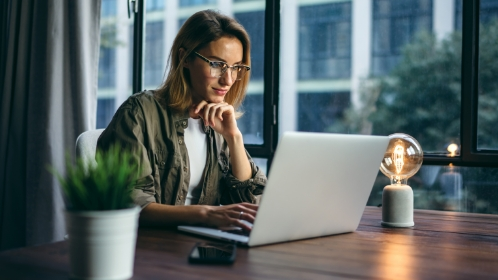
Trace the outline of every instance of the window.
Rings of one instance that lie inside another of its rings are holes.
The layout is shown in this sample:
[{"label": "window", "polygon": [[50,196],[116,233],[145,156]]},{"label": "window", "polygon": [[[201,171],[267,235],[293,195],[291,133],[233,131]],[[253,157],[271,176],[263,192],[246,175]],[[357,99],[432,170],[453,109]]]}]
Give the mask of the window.
[{"label": "window", "polygon": [[165,50],[163,42],[163,20],[159,21],[148,22],[146,25],[146,30],[145,43],[144,78],[143,82],[146,89],[154,89],[158,87],[163,81],[163,76],[165,69],[164,57],[168,55],[168,52]]},{"label": "window", "polygon": [[264,67],[264,10],[258,10],[256,11],[241,11],[234,14],[235,19],[244,26],[250,37],[251,41],[251,68],[250,72],[251,78],[248,92],[242,106],[245,115],[239,120],[239,128],[244,136],[244,143],[249,144],[263,144],[263,124],[264,108],[263,89]]},{"label": "window", "polygon": [[102,0],[101,9],[101,16],[104,17],[115,16],[117,12],[116,8],[117,8],[116,4],[116,0]]},{"label": "window", "polygon": [[[156,86],[162,82],[166,59],[174,37],[186,18],[199,9],[212,8],[234,17],[245,26],[252,39],[252,76],[243,108],[245,115],[238,123],[244,135],[247,150],[263,164],[268,160],[270,164],[279,136],[285,131],[294,130],[305,131],[386,135],[396,132],[409,133],[420,142],[424,150],[424,166],[409,182],[414,191],[416,208],[492,213],[498,213],[492,201],[498,192],[498,140],[493,130],[498,123],[498,115],[494,112],[498,102],[496,79],[498,71],[494,32],[498,11],[498,0],[373,0],[369,1],[349,0],[292,1],[264,0],[213,0],[197,1],[179,0],[175,3],[149,0],[147,6],[148,13],[143,21],[146,25],[143,87]],[[115,85],[99,89],[99,108],[121,103],[124,97],[118,95],[131,87],[121,77],[122,47],[130,54],[131,41],[140,42],[139,38],[120,35],[120,21],[116,21],[115,74]],[[381,174],[377,179],[368,203],[377,206],[387,179]],[[120,17],[106,8],[102,18],[104,23]],[[447,149],[451,143],[459,147],[453,155]],[[103,0],[103,6],[117,5],[121,2]],[[102,56],[101,65],[111,65]],[[99,113],[99,120],[107,115]],[[479,19],[474,13],[479,10]]]},{"label": "window", "polygon": [[109,98],[99,98],[97,104],[97,128],[104,128],[108,125],[114,114],[115,110],[115,99],[111,97]]},{"label": "window", "polygon": [[[498,168],[474,167],[467,167],[447,165],[443,166],[433,165],[423,165],[421,169],[411,178],[408,181],[414,193],[414,209],[424,209],[454,211],[480,213],[489,213],[498,214],[498,207],[495,202],[498,194]],[[377,178],[367,203],[367,205],[376,206],[382,203],[382,193],[384,186],[390,184],[389,179],[381,173]]]},{"label": "window", "polygon": [[334,128],[340,121],[343,117],[344,110],[350,103],[350,92],[342,92],[330,93],[327,92],[323,93],[299,93],[298,122],[298,131],[321,132],[332,132]]},{"label": "window", "polygon": [[[216,0],[180,0],[179,3],[181,7],[190,6],[196,6],[201,5],[212,4],[216,3]],[[165,1],[167,0],[162,0]]]},{"label": "window", "polygon": [[498,124],[498,115],[497,111],[498,101],[498,51],[496,45],[498,41],[498,1],[480,0],[479,48],[478,90],[478,125],[477,146],[478,150],[485,150],[498,151],[498,137],[496,131]]},{"label": "window", "polygon": [[242,105],[242,110],[244,113],[243,117],[238,120],[238,125],[241,132],[243,133],[244,143],[249,144],[263,144],[263,130],[262,132],[263,124],[264,103],[263,96],[263,92],[256,94],[248,94],[245,99]]},{"label": "window", "polygon": [[373,0],[373,26],[372,75],[383,75],[387,74],[399,63],[402,47],[409,43],[416,33],[423,30],[427,31],[431,31],[432,27],[432,9],[433,5],[431,0]]},{"label": "window", "polygon": [[148,0],[144,3],[146,3],[146,8],[147,12],[161,10],[163,10],[165,6],[165,4],[164,0]]},{"label": "window", "polygon": [[351,2],[343,2],[319,5],[300,6],[299,11],[299,79],[344,78],[349,78],[351,71]]},{"label": "window", "polygon": [[126,8],[127,1],[102,0],[101,17],[100,52],[98,73],[97,110],[97,117],[96,128],[104,128],[107,126],[119,105],[131,94],[132,50],[134,36],[132,32],[133,20],[128,19]]},{"label": "window", "polygon": [[[101,88],[110,88],[115,87],[116,83],[115,78],[116,71],[115,67],[116,59],[116,53],[114,47],[106,46],[105,42],[101,44],[99,56],[99,64],[98,87]],[[112,40],[110,37],[114,34],[104,34],[107,32],[103,29],[101,37],[103,40],[104,38]]]},{"label": "window", "polygon": [[250,72],[252,81],[257,80],[262,80],[264,76],[264,10],[259,11],[249,12],[241,12],[234,14],[235,19],[244,26],[250,37],[251,41],[251,68]]}]

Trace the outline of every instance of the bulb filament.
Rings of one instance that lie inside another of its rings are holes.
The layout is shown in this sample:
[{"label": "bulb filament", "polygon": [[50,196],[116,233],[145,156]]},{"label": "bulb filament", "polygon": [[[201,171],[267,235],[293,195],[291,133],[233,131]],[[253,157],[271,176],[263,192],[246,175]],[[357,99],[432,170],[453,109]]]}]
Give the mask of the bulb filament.
[{"label": "bulb filament", "polygon": [[397,174],[399,174],[402,170],[404,163],[404,150],[403,146],[399,145],[397,145],[394,150],[393,155],[393,160],[395,164]]}]

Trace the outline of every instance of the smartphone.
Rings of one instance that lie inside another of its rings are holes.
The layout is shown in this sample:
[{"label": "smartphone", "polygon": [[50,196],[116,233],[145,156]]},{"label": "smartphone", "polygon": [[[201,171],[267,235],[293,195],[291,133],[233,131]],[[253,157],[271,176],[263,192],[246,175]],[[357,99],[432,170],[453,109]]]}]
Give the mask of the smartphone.
[{"label": "smartphone", "polygon": [[236,254],[236,245],[228,243],[202,242],[198,242],[191,251],[189,255],[189,263],[199,263],[222,264],[230,264],[234,262]]}]

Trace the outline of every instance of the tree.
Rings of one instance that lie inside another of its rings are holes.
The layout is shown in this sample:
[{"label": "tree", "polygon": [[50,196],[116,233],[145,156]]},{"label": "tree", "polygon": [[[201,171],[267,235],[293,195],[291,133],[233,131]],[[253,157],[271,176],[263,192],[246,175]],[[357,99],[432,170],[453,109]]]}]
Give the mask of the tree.
[{"label": "tree", "polygon": [[373,134],[387,135],[397,132],[407,133],[418,140],[426,152],[435,151],[444,151],[449,143],[458,142],[460,127],[460,109],[461,96],[460,91],[461,77],[461,33],[454,33],[446,39],[439,42],[434,34],[423,32],[414,37],[413,43],[404,46],[402,60],[393,71],[390,77],[383,78],[380,83],[380,93],[376,105],[377,110],[369,116],[373,124]]},{"label": "tree", "polygon": [[[410,134],[419,141],[425,152],[445,153],[449,143],[459,143],[460,133],[461,97],[461,73],[462,41],[461,32],[458,30],[439,42],[434,34],[426,32],[418,33],[410,43],[404,46],[400,62],[387,77],[365,79],[362,83],[360,91],[361,108],[351,107],[345,110],[343,119],[325,129],[330,132],[344,132],[381,135],[387,135],[398,132]],[[498,62],[498,49],[495,44],[498,40],[498,19],[480,27],[479,70],[478,90],[479,100],[478,119],[479,117],[478,141],[480,147],[498,148],[498,138],[495,132],[498,122]]]},{"label": "tree", "polygon": [[498,115],[497,111],[498,105],[498,49],[496,45],[498,41],[498,18],[488,24],[481,25],[480,29],[479,46],[479,82],[478,90],[479,100],[478,123],[478,147],[485,148],[498,149],[498,139],[496,131],[498,123]]}]

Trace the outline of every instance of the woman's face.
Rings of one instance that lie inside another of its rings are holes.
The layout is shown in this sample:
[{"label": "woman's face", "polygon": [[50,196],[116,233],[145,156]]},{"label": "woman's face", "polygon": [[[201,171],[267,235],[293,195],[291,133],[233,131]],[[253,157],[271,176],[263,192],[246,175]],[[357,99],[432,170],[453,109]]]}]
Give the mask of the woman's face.
[{"label": "woman's face", "polygon": [[[185,61],[184,67],[189,69],[192,93],[194,103],[198,103],[202,100],[205,100],[209,103],[219,103],[224,101],[225,96],[235,81],[230,74],[230,69],[224,73],[221,77],[212,77],[210,71],[210,64],[194,54],[192,59]],[[221,61],[226,63],[230,66],[242,63],[243,55],[243,47],[240,41],[234,37],[221,37],[220,39],[211,42],[205,47],[199,50],[198,53],[211,61]]]}]

